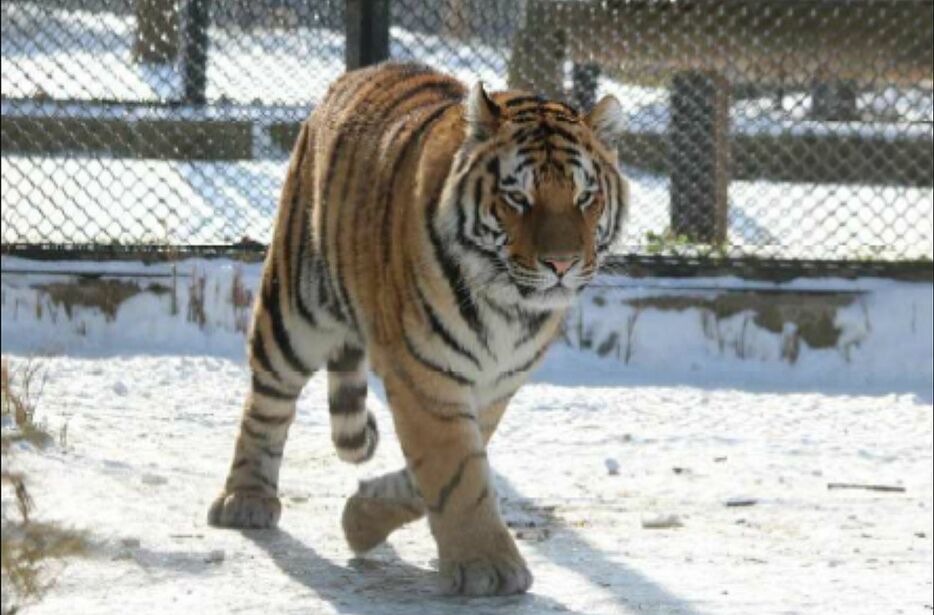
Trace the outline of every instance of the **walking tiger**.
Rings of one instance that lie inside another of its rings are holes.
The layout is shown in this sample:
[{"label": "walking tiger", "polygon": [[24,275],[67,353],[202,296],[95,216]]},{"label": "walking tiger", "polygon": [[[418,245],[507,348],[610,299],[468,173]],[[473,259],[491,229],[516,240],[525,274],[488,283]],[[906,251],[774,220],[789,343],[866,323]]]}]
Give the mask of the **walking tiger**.
[{"label": "walking tiger", "polygon": [[277,484],[285,440],[301,389],[316,370],[327,364],[331,436],[340,459],[357,464],[371,458],[378,441],[377,423],[365,407],[367,371],[371,368],[383,381],[407,467],[363,484],[344,506],[343,527],[351,549],[361,553],[381,543],[397,527],[426,515],[438,548],[441,584],[448,593],[478,595],[525,592],[533,580],[498,510],[486,447],[514,393],[542,358],[571,303],[593,277],[624,222],[628,205],[627,184],[617,167],[616,143],[624,126],[620,102],[608,95],[585,115],[566,104],[515,91],[488,94],[480,83],[468,90],[460,81],[419,64],[386,63],[348,73],[336,81],[301,129],[292,154],[258,294],[248,348],[252,380],[226,485],[209,510],[208,523],[223,527],[274,527],[280,515]]}]

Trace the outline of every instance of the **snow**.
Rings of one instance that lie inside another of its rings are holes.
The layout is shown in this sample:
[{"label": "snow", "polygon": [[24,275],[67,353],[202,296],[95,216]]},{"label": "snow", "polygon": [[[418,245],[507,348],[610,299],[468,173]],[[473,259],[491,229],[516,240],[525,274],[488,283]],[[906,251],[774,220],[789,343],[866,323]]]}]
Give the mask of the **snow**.
[{"label": "snow", "polygon": [[[887,391],[913,392],[930,402],[934,383],[934,300],[929,285],[868,278],[849,280],[829,278],[801,279],[778,283],[733,278],[641,279],[604,275],[595,280],[567,321],[565,339],[572,347],[598,347],[613,336],[620,342],[608,353],[626,366],[604,378],[602,370],[587,375],[587,384],[594,386],[620,383],[670,385],[698,380],[720,386],[735,386],[736,381],[763,390],[837,390],[876,394]],[[10,352],[97,357],[112,355],[114,349],[133,354],[201,354],[232,359],[241,359],[249,308],[231,305],[235,285],[251,291],[258,283],[262,265],[221,259],[190,259],[171,263],[34,261],[3,256],[2,302],[3,349]],[[800,356],[789,362],[783,346],[797,333],[788,325],[780,333],[758,326],[756,315],[745,310],[717,319],[699,305],[726,294],[738,295],[754,291],[765,293],[836,294],[850,301],[829,315],[839,335],[834,345],[815,349],[802,342]],[[147,290],[128,297],[112,315],[84,306],[63,304],[43,289],[79,275],[99,276],[103,272]],[[205,323],[195,322],[188,313],[191,286],[203,279]],[[677,309],[631,303],[647,299],[693,299],[696,305]]]},{"label": "snow", "polygon": [[[316,376],[300,400],[298,419],[292,428],[281,481],[284,510],[280,531],[243,533],[206,528],[204,514],[226,471],[248,375],[242,361],[209,357],[122,355],[89,359],[64,356],[42,359],[48,378],[40,403],[40,416],[53,431],[68,424],[67,444],[42,451],[16,450],[15,464],[27,472],[40,517],[92,532],[92,555],[68,563],[34,613],[206,612],[421,613],[585,613],[590,615],[650,612],[688,614],[919,612],[931,600],[932,408],[911,395],[867,396],[709,389],[698,383],[675,386],[579,386],[594,371],[609,375],[620,369],[616,363],[560,349],[549,356],[545,371],[519,393],[490,449],[502,508],[537,579],[530,595],[515,598],[468,600],[439,597],[434,587],[434,546],[423,521],[403,530],[370,556],[353,558],[338,528],[341,505],[359,478],[398,468],[402,461],[378,385],[370,399],[386,436],[375,461],[361,470],[339,463],[329,446],[324,378]],[[829,491],[831,481],[883,482],[905,486],[904,494]],[[738,493],[756,496],[756,506],[735,508],[723,504]],[[608,475],[603,463],[607,456],[620,459],[620,475]],[[114,383],[127,383],[127,396],[113,396]],[[666,528],[642,529],[662,519]]]},{"label": "snow", "polygon": [[110,243],[172,245],[234,243],[245,237],[268,242],[281,186],[286,173],[287,161],[279,159],[231,162],[174,161],[85,157],[67,157],[3,156],[0,160],[0,179],[4,242]]},{"label": "snow", "polygon": [[[810,613],[855,615],[922,611],[931,601],[934,561],[930,525],[934,504],[934,416],[932,385],[934,305],[929,285],[873,280],[799,280],[779,285],[735,279],[633,280],[602,277],[584,300],[583,322],[593,336],[627,325],[622,298],[761,290],[850,292],[860,298],[836,316],[843,333],[838,348],[804,349],[794,365],[775,356],[779,334],[747,330],[747,353],[722,352],[703,335],[698,311],[644,311],[637,320],[629,364],[558,343],[512,404],[490,448],[501,508],[537,580],[528,596],[468,600],[437,595],[435,548],[424,521],[402,530],[373,553],[357,559],[345,545],[338,522],[343,503],[360,479],[400,468],[402,460],[380,383],[371,377],[370,404],[384,433],[374,462],[358,468],[340,463],[330,446],[324,375],[315,376],[301,396],[281,475],[283,515],[279,531],[237,532],[206,527],[206,509],[223,482],[249,377],[235,311],[226,300],[235,278],[252,290],[259,266],[197,259],[174,264],[180,313],[170,316],[166,294],[142,293],[126,300],[111,319],[95,308],[73,306],[70,315],[48,300],[37,318],[37,294],[29,285],[69,279],[65,272],[171,275],[173,264],[34,263],[3,258],[2,351],[14,365],[39,360],[46,377],[36,415],[57,441],[45,449],[17,448],[10,462],[25,471],[37,508],[34,517],[90,532],[91,554],[64,563],[49,594],[31,613],[278,612],[426,615],[440,612],[723,615]],[[200,327],[185,317],[189,276],[206,276],[205,325]],[[831,489],[831,483],[880,484],[904,488],[904,492]],[[605,298],[602,307],[590,301],[598,292]],[[170,284],[172,278],[136,278]]]}]

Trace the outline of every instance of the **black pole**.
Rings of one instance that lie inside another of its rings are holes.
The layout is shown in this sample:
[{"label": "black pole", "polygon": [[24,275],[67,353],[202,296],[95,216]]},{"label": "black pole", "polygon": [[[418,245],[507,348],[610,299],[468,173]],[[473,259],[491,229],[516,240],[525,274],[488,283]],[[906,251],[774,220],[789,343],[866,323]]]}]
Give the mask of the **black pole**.
[{"label": "black pole", "polygon": [[347,71],[381,62],[389,58],[389,25],[390,19],[389,0],[346,0],[345,7],[345,65]]},{"label": "black pole", "polygon": [[184,102],[201,105],[206,103],[206,83],[209,17],[210,5],[210,0],[188,0],[186,4],[186,12],[184,24],[184,55],[183,68]]},{"label": "black pole", "polygon": [[717,74],[692,71],[674,74],[670,91],[671,115],[669,134],[669,163],[671,171],[670,195],[671,199],[671,229],[677,236],[686,236],[690,241],[721,246],[726,239],[729,139],[729,84]]}]

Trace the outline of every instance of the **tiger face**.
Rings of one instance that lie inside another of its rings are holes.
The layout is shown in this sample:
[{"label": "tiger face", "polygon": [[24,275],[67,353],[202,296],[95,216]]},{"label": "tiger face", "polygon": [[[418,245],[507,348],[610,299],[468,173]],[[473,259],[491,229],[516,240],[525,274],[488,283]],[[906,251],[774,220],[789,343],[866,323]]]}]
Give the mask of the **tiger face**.
[{"label": "tiger face", "polygon": [[616,144],[622,127],[622,111],[615,97],[604,98],[589,114],[582,116],[566,105],[523,94],[507,93],[490,97],[479,84],[472,89],[465,104],[465,140],[456,157],[448,183],[448,199],[455,216],[451,217],[452,242],[462,250],[461,261],[473,286],[502,302],[533,310],[564,309],[593,277],[624,222],[628,200],[625,181],[617,168]]}]

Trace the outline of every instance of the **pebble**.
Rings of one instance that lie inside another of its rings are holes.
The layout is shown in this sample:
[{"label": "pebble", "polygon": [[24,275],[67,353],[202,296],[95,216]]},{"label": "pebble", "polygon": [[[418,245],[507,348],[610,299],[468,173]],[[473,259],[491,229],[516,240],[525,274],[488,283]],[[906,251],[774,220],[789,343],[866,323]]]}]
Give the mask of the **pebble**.
[{"label": "pebble", "polygon": [[660,514],[642,518],[642,528],[647,529],[666,529],[682,527],[683,524],[679,516],[675,514]]}]

